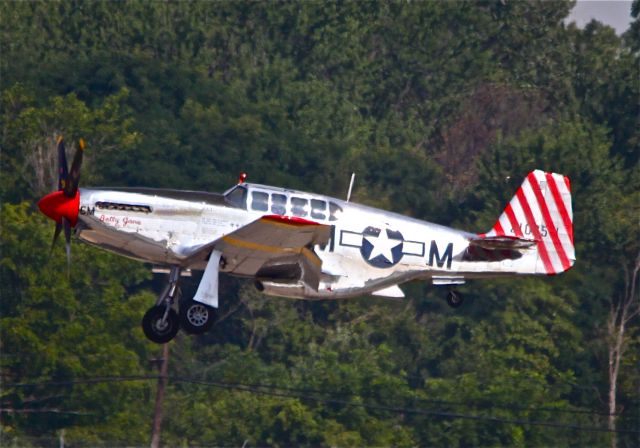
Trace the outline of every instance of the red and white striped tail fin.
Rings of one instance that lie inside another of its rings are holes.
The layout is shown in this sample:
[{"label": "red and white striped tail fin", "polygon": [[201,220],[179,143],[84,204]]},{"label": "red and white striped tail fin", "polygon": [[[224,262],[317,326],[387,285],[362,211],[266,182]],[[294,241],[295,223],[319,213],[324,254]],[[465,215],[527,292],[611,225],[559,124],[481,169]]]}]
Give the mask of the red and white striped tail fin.
[{"label": "red and white striped tail fin", "polygon": [[529,173],[503,212],[494,226],[484,237],[504,237],[535,241],[538,256],[533,273],[541,273],[551,275],[563,272],[571,268],[575,261],[575,251],[573,241],[573,219],[570,183],[569,178],[560,174],[544,172],[540,170],[536,170]]}]

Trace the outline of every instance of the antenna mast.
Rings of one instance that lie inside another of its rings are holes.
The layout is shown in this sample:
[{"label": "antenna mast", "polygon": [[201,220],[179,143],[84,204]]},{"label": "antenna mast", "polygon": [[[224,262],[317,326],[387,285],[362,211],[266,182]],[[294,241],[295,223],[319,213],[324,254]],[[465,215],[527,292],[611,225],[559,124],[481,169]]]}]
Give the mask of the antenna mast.
[{"label": "antenna mast", "polygon": [[349,202],[350,200],[351,195],[353,186],[354,184],[355,176],[355,172],[353,172],[351,176],[351,178],[347,195],[346,201]]}]

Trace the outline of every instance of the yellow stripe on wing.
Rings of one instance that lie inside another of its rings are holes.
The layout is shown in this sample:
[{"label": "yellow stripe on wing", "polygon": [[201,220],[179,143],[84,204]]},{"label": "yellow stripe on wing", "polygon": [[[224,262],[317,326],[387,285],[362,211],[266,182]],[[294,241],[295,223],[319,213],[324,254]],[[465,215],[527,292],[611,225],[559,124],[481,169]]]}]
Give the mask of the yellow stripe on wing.
[{"label": "yellow stripe on wing", "polygon": [[284,248],[276,246],[271,246],[239,239],[228,236],[223,236],[223,241],[234,246],[239,247],[246,249],[253,250],[257,250],[265,252],[276,253],[290,253],[296,251],[289,248]]},{"label": "yellow stripe on wing", "polygon": [[297,248],[272,246],[238,239],[227,235],[222,238],[224,242],[237,247],[250,250],[256,250],[264,252],[279,254],[284,254],[299,253],[303,255],[318,267],[320,267],[322,263],[318,256],[311,250],[305,247]]}]

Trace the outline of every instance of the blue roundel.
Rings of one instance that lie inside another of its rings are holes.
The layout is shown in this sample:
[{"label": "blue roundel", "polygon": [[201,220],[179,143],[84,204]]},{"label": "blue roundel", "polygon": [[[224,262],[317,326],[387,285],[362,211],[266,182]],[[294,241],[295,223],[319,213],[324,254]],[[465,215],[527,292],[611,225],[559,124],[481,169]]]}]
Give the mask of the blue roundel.
[{"label": "blue roundel", "polygon": [[398,231],[394,231],[387,229],[382,230],[374,227],[368,226],[362,233],[363,238],[360,250],[362,256],[366,262],[375,267],[380,268],[386,268],[391,267],[398,263],[402,257],[403,253],[403,235]]}]

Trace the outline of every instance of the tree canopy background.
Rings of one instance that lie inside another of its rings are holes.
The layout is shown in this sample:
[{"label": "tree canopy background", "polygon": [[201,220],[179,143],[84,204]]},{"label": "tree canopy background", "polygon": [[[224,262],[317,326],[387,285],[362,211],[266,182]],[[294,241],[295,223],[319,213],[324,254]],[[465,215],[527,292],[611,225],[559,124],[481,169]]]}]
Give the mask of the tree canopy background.
[{"label": "tree canopy background", "polygon": [[[639,1],[633,1],[633,24],[623,36],[595,21],[580,29],[562,24],[573,3],[490,1],[468,2],[155,2],[0,2],[1,78],[0,196],[2,213],[0,268],[1,438],[3,445],[55,445],[62,434],[68,446],[146,445],[149,439],[155,388],[153,364],[160,349],[145,340],[138,323],[165,280],[142,265],[75,243],[69,280],[60,246],[47,256],[53,229],[34,204],[56,186],[56,137],[89,142],[80,185],[145,186],[221,191],[233,184],[239,171],[249,172],[248,180],[344,197],[351,172],[358,173],[353,200],[423,219],[480,232],[489,229],[525,175],[535,167],[568,175],[572,181],[577,264],[560,277],[471,282],[463,289],[470,303],[458,311],[446,308],[441,290],[427,284],[409,284],[401,304],[368,297],[342,302],[309,302],[267,298],[237,279],[223,277],[221,317],[209,334],[198,337],[179,336],[171,345],[170,376],[162,438],[167,445],[483,445],[636,445],[640,436],[638,273],[640,266]],[[199,277],[183,284],[183,294],[193,294]]]}]

